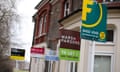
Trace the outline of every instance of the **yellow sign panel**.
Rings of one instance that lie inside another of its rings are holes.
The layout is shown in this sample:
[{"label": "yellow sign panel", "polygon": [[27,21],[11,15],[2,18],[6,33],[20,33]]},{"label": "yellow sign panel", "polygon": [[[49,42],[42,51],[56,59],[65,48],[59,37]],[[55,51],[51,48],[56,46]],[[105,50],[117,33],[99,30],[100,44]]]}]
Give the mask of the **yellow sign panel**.
[{"label": "yellow sign panel", "polygon": [[24,60],[25,58],[26,57],[18,56],[10,56],[11,59],[16,60]]},{"label": "yellow sign panel", "polygon": [[83,0],[83,8],[84,10],[82,12],[82,20],[86,21],[87,13],[89,13],[93,10],[92,9],[87,7],[87,5],[93,5],[94,1],[93,3],[93,0]]}]

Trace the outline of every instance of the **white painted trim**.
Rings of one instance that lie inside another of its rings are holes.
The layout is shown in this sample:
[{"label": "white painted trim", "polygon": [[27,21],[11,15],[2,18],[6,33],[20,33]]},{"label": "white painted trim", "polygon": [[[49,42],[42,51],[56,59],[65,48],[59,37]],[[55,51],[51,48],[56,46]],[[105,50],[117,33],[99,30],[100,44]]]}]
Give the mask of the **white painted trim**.
[{"label": "white painted trim", "polygon": [[[113,67],[114,63],[114,51],[95,51],[95,55],[93,56],[97,55],[106,56],[111,56],[111,72],[115,71],[114,70],[114,65]],[[90,65],[91,67],[91,61],[92,63],[91,58],[91,44],[89,47],[88,60],[88,71],[86,72],[89,72],[91,69]],[[104,45],[106,45],[105,43]],[[101,45],[102,45],[102,44],[101,43]],[[111,44],[110,43],[110,45],[111,45]],[[113,45],[113,44],[112,43],[112,45]]]},{"label": "white painted trim", "polygon": [[116,44],[113,42],[108,42],[104,43],[96,42],[96,45],[107,46],[114,46]]},{"label": "white painted trim", "polygon": [[114,52],[112,51],[97,51],[96,50],[95,55],[98,54],[107,54],[105,55],[110,54],[114,54]]},{"label": "white painted trim", "polygon": [[75,72],[75,62],[73,62],[73,70],[72,68],[73,71],[71,72]]}]

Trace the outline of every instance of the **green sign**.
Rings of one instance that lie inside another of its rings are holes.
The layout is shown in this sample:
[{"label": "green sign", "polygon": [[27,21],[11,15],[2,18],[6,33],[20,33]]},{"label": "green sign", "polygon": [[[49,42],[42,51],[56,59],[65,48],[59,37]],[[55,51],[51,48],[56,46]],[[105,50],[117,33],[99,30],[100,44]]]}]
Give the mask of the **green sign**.
[{"label": "green sign", "polygon": [[97,41],[101,42],[105,42],[106,40],[106,25],[107,13],[107,9],[105,5],[103,4],[94,2],[91,0],[91,2],[89,1],[83,2],[83,6],[82,19],[81,35],[81,38],[84,39]]},{"label": "green sign", "polygon": [[60,59],[65,60],[75,61],[79,61],[80,59],[80,50],[76,50],[63,48],[60,48],[59,53],[59,55]]}]

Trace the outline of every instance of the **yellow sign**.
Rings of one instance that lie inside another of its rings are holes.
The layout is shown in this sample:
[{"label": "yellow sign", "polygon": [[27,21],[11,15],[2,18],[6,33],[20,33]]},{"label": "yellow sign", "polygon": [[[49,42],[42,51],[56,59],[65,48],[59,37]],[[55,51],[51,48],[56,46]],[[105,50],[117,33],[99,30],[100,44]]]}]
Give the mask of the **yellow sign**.
[{"label": "yellow sign", "polygon": [[105,39],[106,35],[105,32],[100,32],[100,39]]},{"label": "yellow sign", "polygon": [[11,59],[16,60],[24,60],[26,58],[22,56],[10,56]]},{"label": "yellow sign", "polygon": [[[88,8],[87,6],[89,5],[93,5],[94,4],[93,0],[84,0],[83,5],[82,19],[84,21],[86,21],[87,13],[91,13],[92,12],[92,8]],[[82,26],[89,28],[95,27],[95,26],[99,25],[102,19],[103,14],[102,11],[103,13],[102,9],[102,5],[100,4],[99,3],[100,15],[98,19],[95,23],[89,24],[84,24],[83,22]]]},{"label": "yellow sign", "polygon": [[83,7],[82,16],[82,20],[85,20],[86,22],[87,13],[90,13],[92,9],[87,7],[87,5],[93,5],[94,1],[93,3],[93,0],[83,0]]}]

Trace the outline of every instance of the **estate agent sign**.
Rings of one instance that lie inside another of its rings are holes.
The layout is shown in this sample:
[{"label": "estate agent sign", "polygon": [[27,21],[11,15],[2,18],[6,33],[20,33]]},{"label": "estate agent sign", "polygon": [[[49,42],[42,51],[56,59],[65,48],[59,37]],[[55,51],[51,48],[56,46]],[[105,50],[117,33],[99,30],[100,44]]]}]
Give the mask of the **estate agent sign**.
[{"label": "estate agent sign", "polygon": [[62,29],[61,32],[60,44],[59,55],[60,59],[74,61],[79,61],[80,55],[80,33],[75,31],[67,30]]},{"label": "estate agent sign", "polygon": [[97,41],[101,42],[105,42],[106,40],[106,24],[107,10],[106,6],[103,4],[94,2],[93,0],[86,0],[85,2],[84,0],[83,6],[82,17],[82,21],[81,34],[81,38],[89,40]]},{"label": "estate agent sign", "polygon": [[36,47],[32,47],[31,50],[31,57],[43,58],[45,51],[45,49],[43,48]]},{"label": "estate agent sign", "polygon": [[11,54],[10,58],[14,60],[24,60],[25,58],[25,49],[12,48],[11,49]]}]

